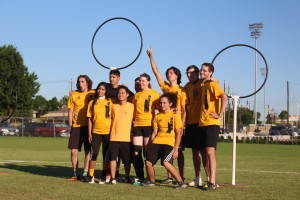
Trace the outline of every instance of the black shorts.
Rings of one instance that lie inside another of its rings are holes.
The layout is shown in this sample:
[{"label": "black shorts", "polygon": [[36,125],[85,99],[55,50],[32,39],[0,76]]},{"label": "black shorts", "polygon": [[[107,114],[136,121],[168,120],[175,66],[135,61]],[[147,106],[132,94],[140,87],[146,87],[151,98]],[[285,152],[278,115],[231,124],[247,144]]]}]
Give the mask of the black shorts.
[{"label": "black shorts", "polygon": [[182,138],[183,147],[186,148],[200,149],[200,135],[199,130],[198,123],[194,124],[186,124],[185,132]]},{"label": "black shorts", "polygon": [[151,137],[153,129],[152,130],[152,126],[136,126],[138,127],[133,127],[133,137],[140,136],[147,137]]},{"label": "black shorts", "polygon": [[217,146],[217,142],[219,137],[220,127],[217,125],[209,125],[211,126],[207,126],[199,127],[200,135],[200,149],[203,149],[207,147],[214,147],[216,150]]},{"label": "black shorts", "polygon": [[172,146],[163,144],[155,144],[151,143],[148,147],[146,151],[146,160],[150,162],[154,165],[155,165],[158,160],[161,159],[161,165],[163,165],[163,162],[173,163],[172,162],[173,159],[172,159],[174,151],[174,149]]},{"label": "black shorts", "polygon": [[109,144],[110,135],[108,134],[104,134],[106,135],[92,133],[92,137],[91,152],[91,159],[92,161],[96,161],[99,153],[99,150],[102,142],[102,154],[103,160],[107,160],[105,158],[105,156],[108,150]]},{"label": "black shorts", "polygon": [[71,149],[76,149],[80,152],[81,151],[82,143],[84,143],[84,150],[86,151],[90,151],[91,149],[91,145],[89,141],[88,140],[88,128],[87,126],[84,126],[80,127],[72,127],[71,129],[69,141],[68,148]]},{"label": "black shorts", "polygon": [[130,153],[131,155],[131,147],[130,142],[126,142],[110,141],[109,144],[109,155],[110,161],[114,161],[118,159],[119,154],[122,159],[123,164],[130,164],[131,158]]}]

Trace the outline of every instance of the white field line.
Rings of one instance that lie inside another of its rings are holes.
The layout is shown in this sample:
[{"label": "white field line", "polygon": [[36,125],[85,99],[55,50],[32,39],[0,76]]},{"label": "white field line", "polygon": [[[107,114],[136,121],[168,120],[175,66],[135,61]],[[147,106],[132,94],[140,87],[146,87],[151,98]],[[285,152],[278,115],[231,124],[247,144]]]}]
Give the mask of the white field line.
[{"label": "white field line", "polygon": [[[241,172],[261,173],[265,173],[280,174],[287,174],[300,175],[300,172],[295,172],[281,171],[277,171],[259,170],[254,170],[240,169],[236,169],[236,171]],[[3,163],[3,164],[8,163],[46,163],[63,164],[70,164],[71,166],[71,162],[64,162],[46,161],[33,161],[15,160],[0,160],[0,164]],[[219,168],[216,170],[225,171],[232,171],[232,169]],[[185,169],[193,169],[193,167],[185,167]],[[158,164],[154,167],[164,167],[160,165]],[[97,164],[101,164],[103,163],[99,163]]]}]

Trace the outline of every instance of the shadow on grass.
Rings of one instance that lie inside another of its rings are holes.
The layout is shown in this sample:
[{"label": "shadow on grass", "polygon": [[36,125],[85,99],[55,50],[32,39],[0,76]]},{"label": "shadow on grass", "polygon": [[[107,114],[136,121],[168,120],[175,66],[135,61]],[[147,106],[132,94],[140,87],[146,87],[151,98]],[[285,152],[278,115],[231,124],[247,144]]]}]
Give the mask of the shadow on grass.
[{"label": "shadow on grass", "polygon": [[[32,174],[44,176],[55,177],[68,178],[73,175],[72,173],[73,171],[71,167],[58,166],[52,165],[39,165],[41,166],[33,165],[23,165],[9,164],[5,164],[1,166],[0,167],[0,168],[20,171],[23,172]],[[96,169],[95,174],[99,175],[103,174],[101,170],[97,170]],[[78,172],[82,173],[82,169]]]}]

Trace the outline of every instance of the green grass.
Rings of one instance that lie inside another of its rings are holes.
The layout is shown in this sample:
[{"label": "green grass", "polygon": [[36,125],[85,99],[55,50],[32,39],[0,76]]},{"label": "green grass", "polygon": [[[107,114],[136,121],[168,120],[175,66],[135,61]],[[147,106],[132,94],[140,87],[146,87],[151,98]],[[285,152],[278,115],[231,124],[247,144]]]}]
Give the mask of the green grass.
[{"label": "green grass", "polygon": [[[171,187],[163,186],[158,186],[151,188],[147,188],[121,183],[114,185],[100,185],[96,184],[92,185],[77,181],[73,182],[69,182],[64,179],[72,173],[70,158],[70,152],[67,148],[68,139],[64,138],[42,138],[0,137],[0,199],[127,199],[186,199],[269,199],[299,199],[300,195],[299,187],[300,185],[300,146],[282,145],[250,144],[237,144],[237,157],[236,186],[223,186],[222,183],[231,183],[232,153],[232,143],[219,143],[217,153],[218,168],[217,175],[217,182],[221,184],[220,190],[215,191],[203,191],[197,188],[190,188],[183,190],[175,190]],[[185,152],[185,176],[189,182],[193,179],[193,172],[191,152],[188,148]],[[166,178],[166,170],[157,164],[155,168],[156,172],[156,179],[161,180]],[[80,161],[83,161],[83,153],[80,153]],[[100,175],[101,171],[96,169],[95,174]],[[100,169],[99,162],[95,168]],[[239,186],[246,183],[249,186]],[[135,174],[132,167],[131,174]]]}]

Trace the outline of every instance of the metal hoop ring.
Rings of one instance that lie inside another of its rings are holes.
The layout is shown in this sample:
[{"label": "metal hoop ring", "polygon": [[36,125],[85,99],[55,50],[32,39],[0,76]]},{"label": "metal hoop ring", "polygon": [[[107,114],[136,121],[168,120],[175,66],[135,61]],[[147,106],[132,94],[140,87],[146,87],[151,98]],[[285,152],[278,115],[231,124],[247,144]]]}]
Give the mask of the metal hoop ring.
[{"label": "metal hoop ring", "polygon": [[[103,67],[109,69],[123,69],[128,67],[134,63],[139,57],[141,53],[143,45],[143,40],[142,35],[140,30],[136,24],[130,20],[126,18],[118,17],[114,18],[112,18],[108,20],[107,20],[100,25],[95,32],[93,36],[91,45],[92,53],[93,56],[97,63],[101,65]],[[106,66],[99,61],[96,56],[94,52],[94,40],[97,33],[103,25],[104,25],[110,21],[115,20],[119,20],[117,19],[124,20],[125,20],[129,22],[135,26],[139,33],[140,37],[140,44],[141,44],[139,52],[135,59],[129,64],[123,67],[115,68]]]},{"label": "metal hoop ring", "polygon": [[[268,65],[266,60],[262,53],[260,51],[253,47],[245,44],[234,44],[236,45],[231,45],[226,47],[223,49],[213,58],[212,63],[213,64],[217,57],[224,51],[230,48],[238,46],[242,46],[250,48],[254,50],[258,53],[260,54],[260,55],[263,59],[265,63],[266,67],[266,75],[264,81],[260,87],[254,92],[248,95],[244,96],[240,96],[239,98],[246,98],[252,96],[257,93],[262,89],[265,84],[267,80],[268,74]],[[227,96],[230,97],[232,96]]]}]

